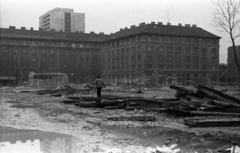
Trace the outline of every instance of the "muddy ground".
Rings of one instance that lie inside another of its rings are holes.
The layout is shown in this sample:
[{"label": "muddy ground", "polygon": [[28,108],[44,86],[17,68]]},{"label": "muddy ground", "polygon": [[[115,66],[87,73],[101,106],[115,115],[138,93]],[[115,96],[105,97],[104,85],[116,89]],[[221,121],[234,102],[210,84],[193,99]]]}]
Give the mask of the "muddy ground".
[{"label": "muddy ground", "polygon": [[[81,108],[74,105],[68,105],[59,102],[66,98],[65,96],[59,97],[51,97],[48,95],[38,95],[35,93],[23,93],[11,92],[14,90],[26,89],[22,88],[0,87],[0,123],[4,126],[9,126],[21,129],[35,129],[39,130],[57,132],[72,135],[78,137],[81,141],[76,144],[74,148],[77,152],[87,153],[91,152],[116,153],[123,153],[127,152],[131,153],[148,152],[150,146],[142,144],[136,139],[124,136],[117,136],[110,133],[98,125],[102,124],[107,125],[126,125],[130,127],[161,126],[176,129],[187,132],[192,132],[199,135],[207,133],[214,135],[221,140],[226,141],[230,141],[239,145],[240,135],[240,127],[206,128],[189,128],[183,124],[183,118],[163,113],[149,112],[147,113],[141,110],[128,111],[122,110],[109,110],[98,108]],[[151,97],[166,98],[170,98],[174,97],[175,91],[165,87],[166,88],[150,89],[143,90],[144,94],[139,94],[103,91],[102,95],[119,95]],[[158,121],[152,122],[117,121],[108,121],[106,117],[113,116],[121,116],[144,115],[155,115]],[[228,94],[238,97],[240,94],[233,90],[228,90]],[[96,96],[96,92],[91,94],[85,95],[78,94],[80,96]]]}]

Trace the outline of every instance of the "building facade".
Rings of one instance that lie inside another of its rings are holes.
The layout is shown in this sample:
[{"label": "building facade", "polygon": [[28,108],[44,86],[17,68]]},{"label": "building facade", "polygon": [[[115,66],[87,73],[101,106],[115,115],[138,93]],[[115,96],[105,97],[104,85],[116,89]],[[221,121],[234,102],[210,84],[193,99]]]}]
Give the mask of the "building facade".
[{"label": "building facade", "polygon": [[131,28],[119,29],[121,30],[109,36],[108,40],[104,41],[102,45],[101,57],[103,77],[109,84],[150,84],[154,85],[158,84],[163,85],[177,84],[182,85],[187,85],[189,81],[205,84],[218,81],[219,61],[219,37],[208,32],[194,25],[187,25],[183,26],[180,24],[177,26],[172,26],[169,22],[166,26],[161,23],[156,24],[153,22],[150,24],[143,23],[138,26],[131,26]]},{"label": "building facade", "polygon": [[176,25],[157,23],[153,22],[149,24],[142,23],[138,26],[132,26],[129,28],[125,28],[111,35],[90,33],[76,32],[75,33],[56,31],[52,29],[51,31],[44,31],[43,29],[35,30],[31,29],[27,30],[23,26],[20,30],[12,26],[8,29],[0,28],[0,84],[20,82],[19,79],[27,80],[29,74],[32,70],[36,73],[55,72],[67,73],[70,82],[81,83],[91,83],[97,75],[101,75],[107,84],[111,84],[166,85],[175,84],[184,85],[188,85],[191,80],[197,83],[208,84],[219,81],[219,37],[204,30],[194,25]]},{"label": "building facade", "polygon": [[56,8],[52,10],[51,10],[39,17],[39,27],[43,29],[45,31],[49,31],[52,29],[54,29],[56,31],[70,32],[74,32],[78,31],[81,32],[85,32],[85,14],[83,13],[75,13],[73,9],[60,8]]},{"label": "building facade", "polygon": [[[237,67],[236,66],[235,57],[233,47],[231,46],[232,47],[228,47],[228,57],[227,61],[229,66]],[[240,65],[240,46],[236,46],[236,50],[237,60]]]},{"label": "building facade", "polygon": [[67,73],[70,82],[81,83],[85,82],[88,83],[92,82],[95,78],[95,77],[101,73],[100,60],[101,41],[108,37],[102,33],[96,34],[92,32],[88,34],[76,32],[77,33],[55,32],[54,30],[50,31],[43,31],[42,29],[36,30],[31,29],[29,30],[23,27],[21,29],[17,29],[11,26],[8,29],[0,28],[0,84],[4,85],[9,84],[16,84],[22,80],[26,81],[31,71],[34,71],[35,73],[56,72]]},{"label": "building facade", "polygon": [[[238,85],[238,77],[239,79],[238,73],[238,69],[236,65],[234,51],[233,52],[233,47],[231,46],[232,47],[228,47],[228,53],[227,64],[221,64],[220,66],[220,70],[219,75],[220,73],[220,79],[221,85],[226,85],[233,86]],[[238,63],[240,64],[240,46],[236,46],[236,55]]]}]

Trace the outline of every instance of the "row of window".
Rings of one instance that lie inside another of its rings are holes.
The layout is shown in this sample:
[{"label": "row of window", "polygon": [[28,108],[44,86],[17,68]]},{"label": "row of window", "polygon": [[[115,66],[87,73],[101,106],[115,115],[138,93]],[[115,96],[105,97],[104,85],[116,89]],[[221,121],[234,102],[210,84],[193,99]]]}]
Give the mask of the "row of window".
[{"label": "row of window", "polygon": [[[203,48],[197,47],[184,47],[178,46],[174,47],[170,46],[147,46],[146,54],[155,54],[153,53],[160,54],[173,54],[180,55],[185,52],[186,55],[191,55],[191,54],[195,55],[199,55],[201,53],[202,56],[206,56],[208,50],[210,51],[210,55],[213,56],[217,57],[218,56],[218,52],[216,48],[211,48],[211,50],[204,47]],[[110,57],[113,56],[121,56],[130,55],[141,54],[143,50],[142,46],[140,45],[136,48],[138,48],[137,53],[135,47],[129,48],[124,48],[115,50],[103,51],[102,53],[102,57],[106,56]],[[156,52],[153,52],[154,51]]]},{"label": "row of window", "polygon": [[20,45],[37,46],[47,46],[60,47],[64,47],[81,48],[100,48],[100,45],[95,43],[75,43],[63,42],[59,42],[43,41],[39,41],[23,40],[10,40],[2,39],[4,40],[0,40],[0,45]]},{"label": "row of window", "polygon": [[[215,71],[219,69],[218,68],[216,65],[209,66],[208,68],[208,66],[204,64],[205,65],[192,65],[192,66],[188,64],[189,65],[175,65],[175,68],[174,65],[167,65],[159,64],[158,67],[159,70],[211,70]],[[141,65],[143,64],[138,64],[138,65],[137,69],[135,65],[129,65],[113,66],[107,66],[108,70],[112,71],[129,70],[142,69],[146,68],[149,69],[153,69],[153,64]],[[102,67],[105,72],[106,68],[105,65],[104,67],[103,65]]]},{"label": "row of window", "polygon": [[219,41],[218,39],[212,39],[198,38],[180,37],[168,37],[150,36],[146,36],[142,35],[144,36],[136,36],[132,38],[122,39],[124,40],[118,40],[110,42],[103,44],[103,46],[104,48],[113,47],[124,45],[133,44],[139,42],[150,42],[167,43],[175,43],[192,44],[201,44],[208,45],[206,44],[218,45]]},{"label": "row of window", "polygon": [[[166,74],[166,76],[159,76],[159,78],[164,78],[168,80],[169,79],[177,79],[178,81],[182,81],[182,79],[190,80],[194,80],[200,78],[205,78],[208,76],[205,74]],[[141,74],[135,75],[137,74],[111,74],[103,75],[103,79],[104,78],[108,77],[108,79],[143,79],[149,76],[139,73]],[[215,76],[216,76],[216,74],[212,75]]]}]

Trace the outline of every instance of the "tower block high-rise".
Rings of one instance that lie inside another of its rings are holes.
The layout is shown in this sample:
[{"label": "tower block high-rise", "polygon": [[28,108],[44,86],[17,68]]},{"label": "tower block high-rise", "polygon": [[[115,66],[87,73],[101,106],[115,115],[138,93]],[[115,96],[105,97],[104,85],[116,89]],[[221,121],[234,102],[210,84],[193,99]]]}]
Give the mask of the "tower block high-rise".
[{"label": "tower block high-rise", "polygon": [[81,32],[85,32],[85,14],[83,13],[75,13],[74,14],[73,9],[61,8],[56,8],[52,10],[51,10],[39,17],[39,27],[43,29],[45,31],[49,31],[52,29],[54,29],[56,31],[70,32],[74,32],[78,31]]}]

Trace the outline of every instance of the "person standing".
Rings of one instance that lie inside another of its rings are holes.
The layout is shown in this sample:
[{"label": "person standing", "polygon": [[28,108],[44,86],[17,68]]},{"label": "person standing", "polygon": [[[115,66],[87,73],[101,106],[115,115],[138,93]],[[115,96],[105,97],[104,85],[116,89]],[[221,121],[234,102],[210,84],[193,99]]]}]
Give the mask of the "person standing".
[{"label": "person standing", "polygon": [[101,97],[101,91],[103,87],[106,87],[100,76],[97,76],[96,80],[94,81],[93,85],[96,85],[97,93],[97,97]]}]

